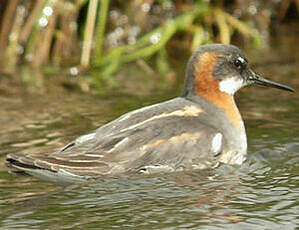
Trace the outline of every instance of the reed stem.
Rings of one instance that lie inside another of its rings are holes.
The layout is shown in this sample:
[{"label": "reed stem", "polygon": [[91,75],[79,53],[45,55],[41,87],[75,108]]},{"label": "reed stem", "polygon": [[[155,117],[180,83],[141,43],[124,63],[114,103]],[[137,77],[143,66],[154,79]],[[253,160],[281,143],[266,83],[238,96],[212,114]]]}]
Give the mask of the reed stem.
[{"label": "reed stem", "polygon": [[38,18],[43,7],[46,2],[46,0],[37,0],[35,4],[33,8],[33,9],[29,15],[27,20],[22,28],[21,35],[20,33],[19,41],[21,44],[25,44],[27,41],[32,31],[34,24]]},{"label": "reed stem", "polygon": [[92,41],[94,29],[95,22],[97,9],[98,4],[98,0],[90,0],[89,2],[88,9],[87,18],[85,26],[84,37],[82,50],[81,61],[81,66],[85,68],[86,68],[89,66],[90,60],[90,56],[92,45]]},{"label": "reed stem", "polygon": [[1,57],[1,53],[2,55],[5,51],[7,45],[8,39],[13,22],[13,18],[15,14],[15,10],[16,10],[18,4],[18,0],[10,0],[7,4],[6,9],[5,9],[1,25],[0,36],[0,59]]},{"label": "reed stem", "polygon": [[100,10],[97,23],[96,36],[96,44],[94,54],[95,58],[94,60],[98,63],[100,63],[101,62],[103,57],[102,56],[103,45],[105,32],[107,16],[108,13],[110,0],[100,0]]}]

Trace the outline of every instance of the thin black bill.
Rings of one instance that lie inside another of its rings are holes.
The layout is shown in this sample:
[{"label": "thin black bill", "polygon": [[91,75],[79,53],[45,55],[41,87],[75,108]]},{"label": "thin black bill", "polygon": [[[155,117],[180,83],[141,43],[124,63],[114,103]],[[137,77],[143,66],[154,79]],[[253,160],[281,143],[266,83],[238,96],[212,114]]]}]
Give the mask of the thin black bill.
[{"label": "thin black bill", "polygon": [[265,86],[279,89],[288,91],[293,92],[295,92],[295,90],[287,86],[277,83],[274,82],[261,77],[259,75],[255,74],[255,76],[252,80],[255,82],[253,83],[257,83],[257,84]]}]

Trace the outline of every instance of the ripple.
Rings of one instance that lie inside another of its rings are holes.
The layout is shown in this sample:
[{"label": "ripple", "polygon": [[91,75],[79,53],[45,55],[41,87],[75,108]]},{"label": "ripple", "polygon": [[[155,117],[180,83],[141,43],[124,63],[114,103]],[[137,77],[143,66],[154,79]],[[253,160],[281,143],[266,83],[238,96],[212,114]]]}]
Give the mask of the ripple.
[{"label": "ripple", "polygon": [[22,143],[17,143],[11,144],[11,147],[18,147],[18,148],[22,147],[26,147],[40,144],[48,142],[48,139],[44,138],[42,138],[40,139],[30,140],[30,141]]}]

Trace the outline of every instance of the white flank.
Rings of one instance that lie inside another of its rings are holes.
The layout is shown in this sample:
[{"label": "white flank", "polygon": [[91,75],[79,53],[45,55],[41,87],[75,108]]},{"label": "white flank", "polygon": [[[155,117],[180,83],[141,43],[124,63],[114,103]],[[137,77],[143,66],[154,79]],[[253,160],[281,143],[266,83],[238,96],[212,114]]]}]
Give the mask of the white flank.
[{"label": "white flank", "polygon": [[245,82],[241,79],[237,79],[239,78],[231,77],[233,78],[228,78],[221,81],[220,80],[219,87],[220,91],[224,92],[228,94],[232,95],[241,88],[243,87],[244,83]]},{"label": "white flank", "polygon": [[234,156],[232,160],[232,163],[235,164],[241,165],[246,159],[246,156],[245,156],[241,154],[238,154]]},{"label": "white flank", "polygon": [[241,141],[241,149],[242,147],[241,151],[244,153],[248,152],[247,151],[247,137],[245,132],[244,135],[243,133],[240,137]]},{"label": "white flank", "polygon": [[212,149],[213,153],[217,154],[218,153],[221,151],[222,143],[222,139],[223,135],[221,133],[217,133],[214,137],[212,141]]}]

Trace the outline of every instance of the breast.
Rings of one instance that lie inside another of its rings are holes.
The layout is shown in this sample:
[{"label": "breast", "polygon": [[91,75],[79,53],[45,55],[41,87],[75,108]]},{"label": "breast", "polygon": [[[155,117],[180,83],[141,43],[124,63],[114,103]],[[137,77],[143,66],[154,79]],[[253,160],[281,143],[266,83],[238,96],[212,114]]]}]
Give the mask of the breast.
[{"label": "breast", "polygon": [[[247,149],[247,139],[244,124],[238,109],[235,104],[234,101],[229,98],[227,104],[218,106],[213,102],[209,101],[202,97],[193,96],[191,99],[200,105],[206,113],[201,117],[201,121],[206,124],[212,127],[216,130],[223,135],[222,140],[222,146],[221,153],[217,156],[219,161],[226,164],[241,164],[246,159]],[[225,109],[222,107],[224,106],[228,107]]]},{"label": "breast", "polygon": [[226,146],[223,150],[221,154],[219,156],[219,161],[226,164],[236,164],[240,165],[241,164],[246,160],[247,150],[247,138],[245,130],[243,131],[237,130],[237,132],[231,131],[229,134],[227,133],[226,137],[228,141]]}]

